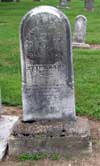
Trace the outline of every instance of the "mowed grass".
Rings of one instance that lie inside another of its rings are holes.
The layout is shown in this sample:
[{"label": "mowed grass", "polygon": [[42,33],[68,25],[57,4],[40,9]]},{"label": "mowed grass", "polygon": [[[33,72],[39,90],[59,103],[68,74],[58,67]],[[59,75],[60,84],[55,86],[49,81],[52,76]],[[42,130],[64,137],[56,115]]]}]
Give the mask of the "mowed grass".
[{"label": "mowed grass", "polygon": [[[21,84],[20,63],[19,40],[19,26],[22,16],[29,10],[36,6],[45,5],[58,6],[59,0],[43,0],[40,2],[34,2],[31,0],[22,0],[18,3],[0,3],[0,85],[2,93],[2,102],[7,105],[21,105]],[[90,50],[74,49],[73,52],[74,71],[75,85],[76,107],[76,111],[81,115],[91,116],[95,118],[100,119],[100,84],[99,86],[100,78],[100,50]],[[72,32],[74,25],[74,19],[77,15],[82,14],[86,16],[88,20],[87,28],[86,43],[95,43],[100,44],[100,18],[99,20],[100,14],[100,0],[95,0],[95,5],[94,12],[86,12],[84,9],[84,1],[73,0],[68,3],[69,9],[61,9],[66,14],[70,21]]]}]

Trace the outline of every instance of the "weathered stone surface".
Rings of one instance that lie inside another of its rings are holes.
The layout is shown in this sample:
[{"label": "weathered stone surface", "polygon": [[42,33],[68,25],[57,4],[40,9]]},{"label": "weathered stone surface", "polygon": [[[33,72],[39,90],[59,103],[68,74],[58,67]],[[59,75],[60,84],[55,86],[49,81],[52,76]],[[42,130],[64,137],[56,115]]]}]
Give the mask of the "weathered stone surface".
[{"label": "weathered stone surface", "polygon": [[82,15],[78,15],[75,19],[74,29],[73,40],[74,42],[79,43],[85,43],[86,28],[87,20],[87,18],[86,17]]},{"label": "weathered stone surface", "polygon": [[17,123],[18,117],[14,116],[6,116],[2,115],[0,118],[0,160],[2,160],[5,155],[7,147],[9,137],[11,133],[13,126],[15,123],[16,121]]},{"label": "weathered stone surface", "polygon": [[82,15],[78,15],[75,19],[74,29],[73,36],[73,47],[78,47],[89,48],[89,45],[87,44],[85,44],[86,28],[87,24],[87,18],[86,17]]},{"label": "weathered stone surface", "polygon": [[93,11],[94,5],[94,0],[84,0],[85,4],[85,9],[88,11]]},{"label": "weathered stone surface", "polygon": [[21,25],[20,37],[21,53],[22,78],[22,91],[23,113],[23,120],[28,121],[46,119],[59,119],[63,118],[72,120],[76,118],[75,114],[74,93],[72,63],[72,54],[70,34],[70,27],[69,22],[66,16],[62,12],[57,9],[53,7],[47,6],[42,6],[33,9],[26,14],[22,20]]},{"label": "weathered stone surface", "polygon": [[67,122],[63,120],[45,121],[36,122],[30,123],[22,123],[20,120],[17,124],[13,129],[12,135],[11,136],[9,140],[9,155],[12,156],[17,156],[23,153],[27,153],[31,154],[37,152],[44,152],[52,153],[56,152],[66,156],[71,156],[79,154],[77,153],[82,153],[91,152],[92,150],[92,146],[91,142],[90,131],[88,121],[87,119],[84,119],[77,117],[76,121],[69,121]]}]

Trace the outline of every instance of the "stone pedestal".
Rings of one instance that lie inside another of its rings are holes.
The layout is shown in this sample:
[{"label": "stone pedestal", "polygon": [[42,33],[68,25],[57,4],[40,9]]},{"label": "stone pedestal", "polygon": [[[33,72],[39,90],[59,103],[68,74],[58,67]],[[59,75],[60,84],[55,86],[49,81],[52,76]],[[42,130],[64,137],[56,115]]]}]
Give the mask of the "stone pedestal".
[{"label": "stone pedestal", "polygon": [[72,45],[73,48],[85,48],[89,49],[90,47],[90,45],[85,43],[77,43],[73,42]]},{"label": "stone pedestal", "polygon": [[76,121],[67,121],[67,122],[63,120],[64,121],[59,120],[45,121],[36,122],[28,123],[24,123],[20,121],[14,126],[13,131],[10,137],[9,142],[9,155],[12,156],[17,157],[21,154],[25,153],[30,154],[38,152],[57,153],[62,154],[60,155],[71,156],[76,155],[79,153],[87,153],[92,151],[92,145],[91,141],[90,132],[88,121],[87,119],[83,119],[78,117],[77,116]]}]

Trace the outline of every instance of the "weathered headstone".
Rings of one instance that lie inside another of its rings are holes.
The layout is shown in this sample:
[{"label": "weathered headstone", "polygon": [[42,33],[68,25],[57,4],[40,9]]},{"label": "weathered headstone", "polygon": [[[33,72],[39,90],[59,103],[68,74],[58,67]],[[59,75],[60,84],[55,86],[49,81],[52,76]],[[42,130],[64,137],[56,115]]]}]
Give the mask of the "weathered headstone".
[{"label": "weathered headstone", "polygon": [[0,0],[0,2],[19,2],[21,0]]},{"label": "weathered headstone", "polygon": [[78,15],[75,19],[74,29],[73,38],[73,46],[76,47],[84,47],[89,48],[89,45],[85,43],[86,30],[87,22],[87,18],[86,17],[82,15]]},{"label": "weathered headstone", "polygon": [[88,11],[93,11],[94,7],[94,0],[84,0],[85,5],[84,3],[85,7],[85,9]]},{"label": "weathered headstone", "polygon": [[40,7],[32,10],[23,18],[21,25],[21,52],[22,74],[22,93],[23,99],[22,97],[23,107],[23,117],[24,121],[29,121],[43,119],[62,119],[60,118],[75,119],[75,115],[74,94],[73,80],[72,65],[72,56],[70,36],[70,27],[69,22],[65,16],[59,11],[55,8],[51,7]]},{"label": "weathered headstone", "polygon": [[[14,156],[25,153],[31,154],[36,152],[59,153],[68,156],[76,155],[76,150],[79,154],[82,152],[90,152],[91,148],[90,131],[87,119],[77,118],[75,114],[74,91],[73,80],[72,57],[70,25],[68,19],[62,12],[57,9],[53,7],[47,6],[42,6],[33,9],[26,14],[22,20],[20,33],[21,55],[22,77],[23,115],[25,123],[20,120],[18,122],[14,127],[11,136],[9,140],[9,155]],[[37,120],[30,123],[27,122]]]},{"label": "weathered headstone", "polygon": [[68,8],[67,4],[67,0],[60,0],[59,3],[59,7],[64,8]]},{"label": "weathered headstone", "polygon": [[33,0],[33,2],[38,2],[42,0],[40,0]]}]

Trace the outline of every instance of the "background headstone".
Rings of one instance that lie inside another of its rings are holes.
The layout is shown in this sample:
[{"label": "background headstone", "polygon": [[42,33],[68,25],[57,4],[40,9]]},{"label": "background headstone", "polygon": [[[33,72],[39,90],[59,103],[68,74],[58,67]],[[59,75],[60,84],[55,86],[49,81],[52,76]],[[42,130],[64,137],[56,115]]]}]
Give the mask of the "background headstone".
[{"label": "background headstone", "polygon": [[35,8],[25,15],[22,21],[21,26],[21,30],[20,34],[21,40],[21,55],[22,77],[22,93],[23,99],[22,97],[23,107],[23,117],[24,121],[29,121],[43,119],[59,119],[63,118],[71,120],[71,119],[75,119],[75,115],[74,92],[73,82],[72,63],[72,55],[71,46],[70,31],[70,27],[69,22],[66,16],[61,12],[55,8],[51,7],[44,6],[44,7]]},{"label": "background headstone", "polygon": [[80,45],[82,48],[82,46],[84,47],[88,46],[87,47],[90,45],[86,44],[85,43],[86,32],[87,22],[87,18],[86,17],[82,15],[78,15],[75,19],[74,27],[73,38],[73,45]]},{"label": "background headstone", "polygon": [[0,2],[19,2],[21,0],[0,0]]},{"label": "background headstone", "polygon": [[40,0],[33,0],[33,2],[38,2],[42,0]]},{"label": "background headstone", "polygon": [[73,38],[74,42],[81,43],[85,43],[86,28],[87,24],[87,18],[86,17],[82,15],[78,15],[75,19],[74,30],[74,32],[73,36],[74,34]]},{"label": "background headstone", "polygon": [[59,3],[59,7],[61,7],[66,8],[67,6],[67,0],[60,0]]},{"label": "background headstone", "polygon": [[88,11],[93,11],[94,7],[94,0],[84,0],[85,5],[84,3],[85,7],[85,9]]}]

